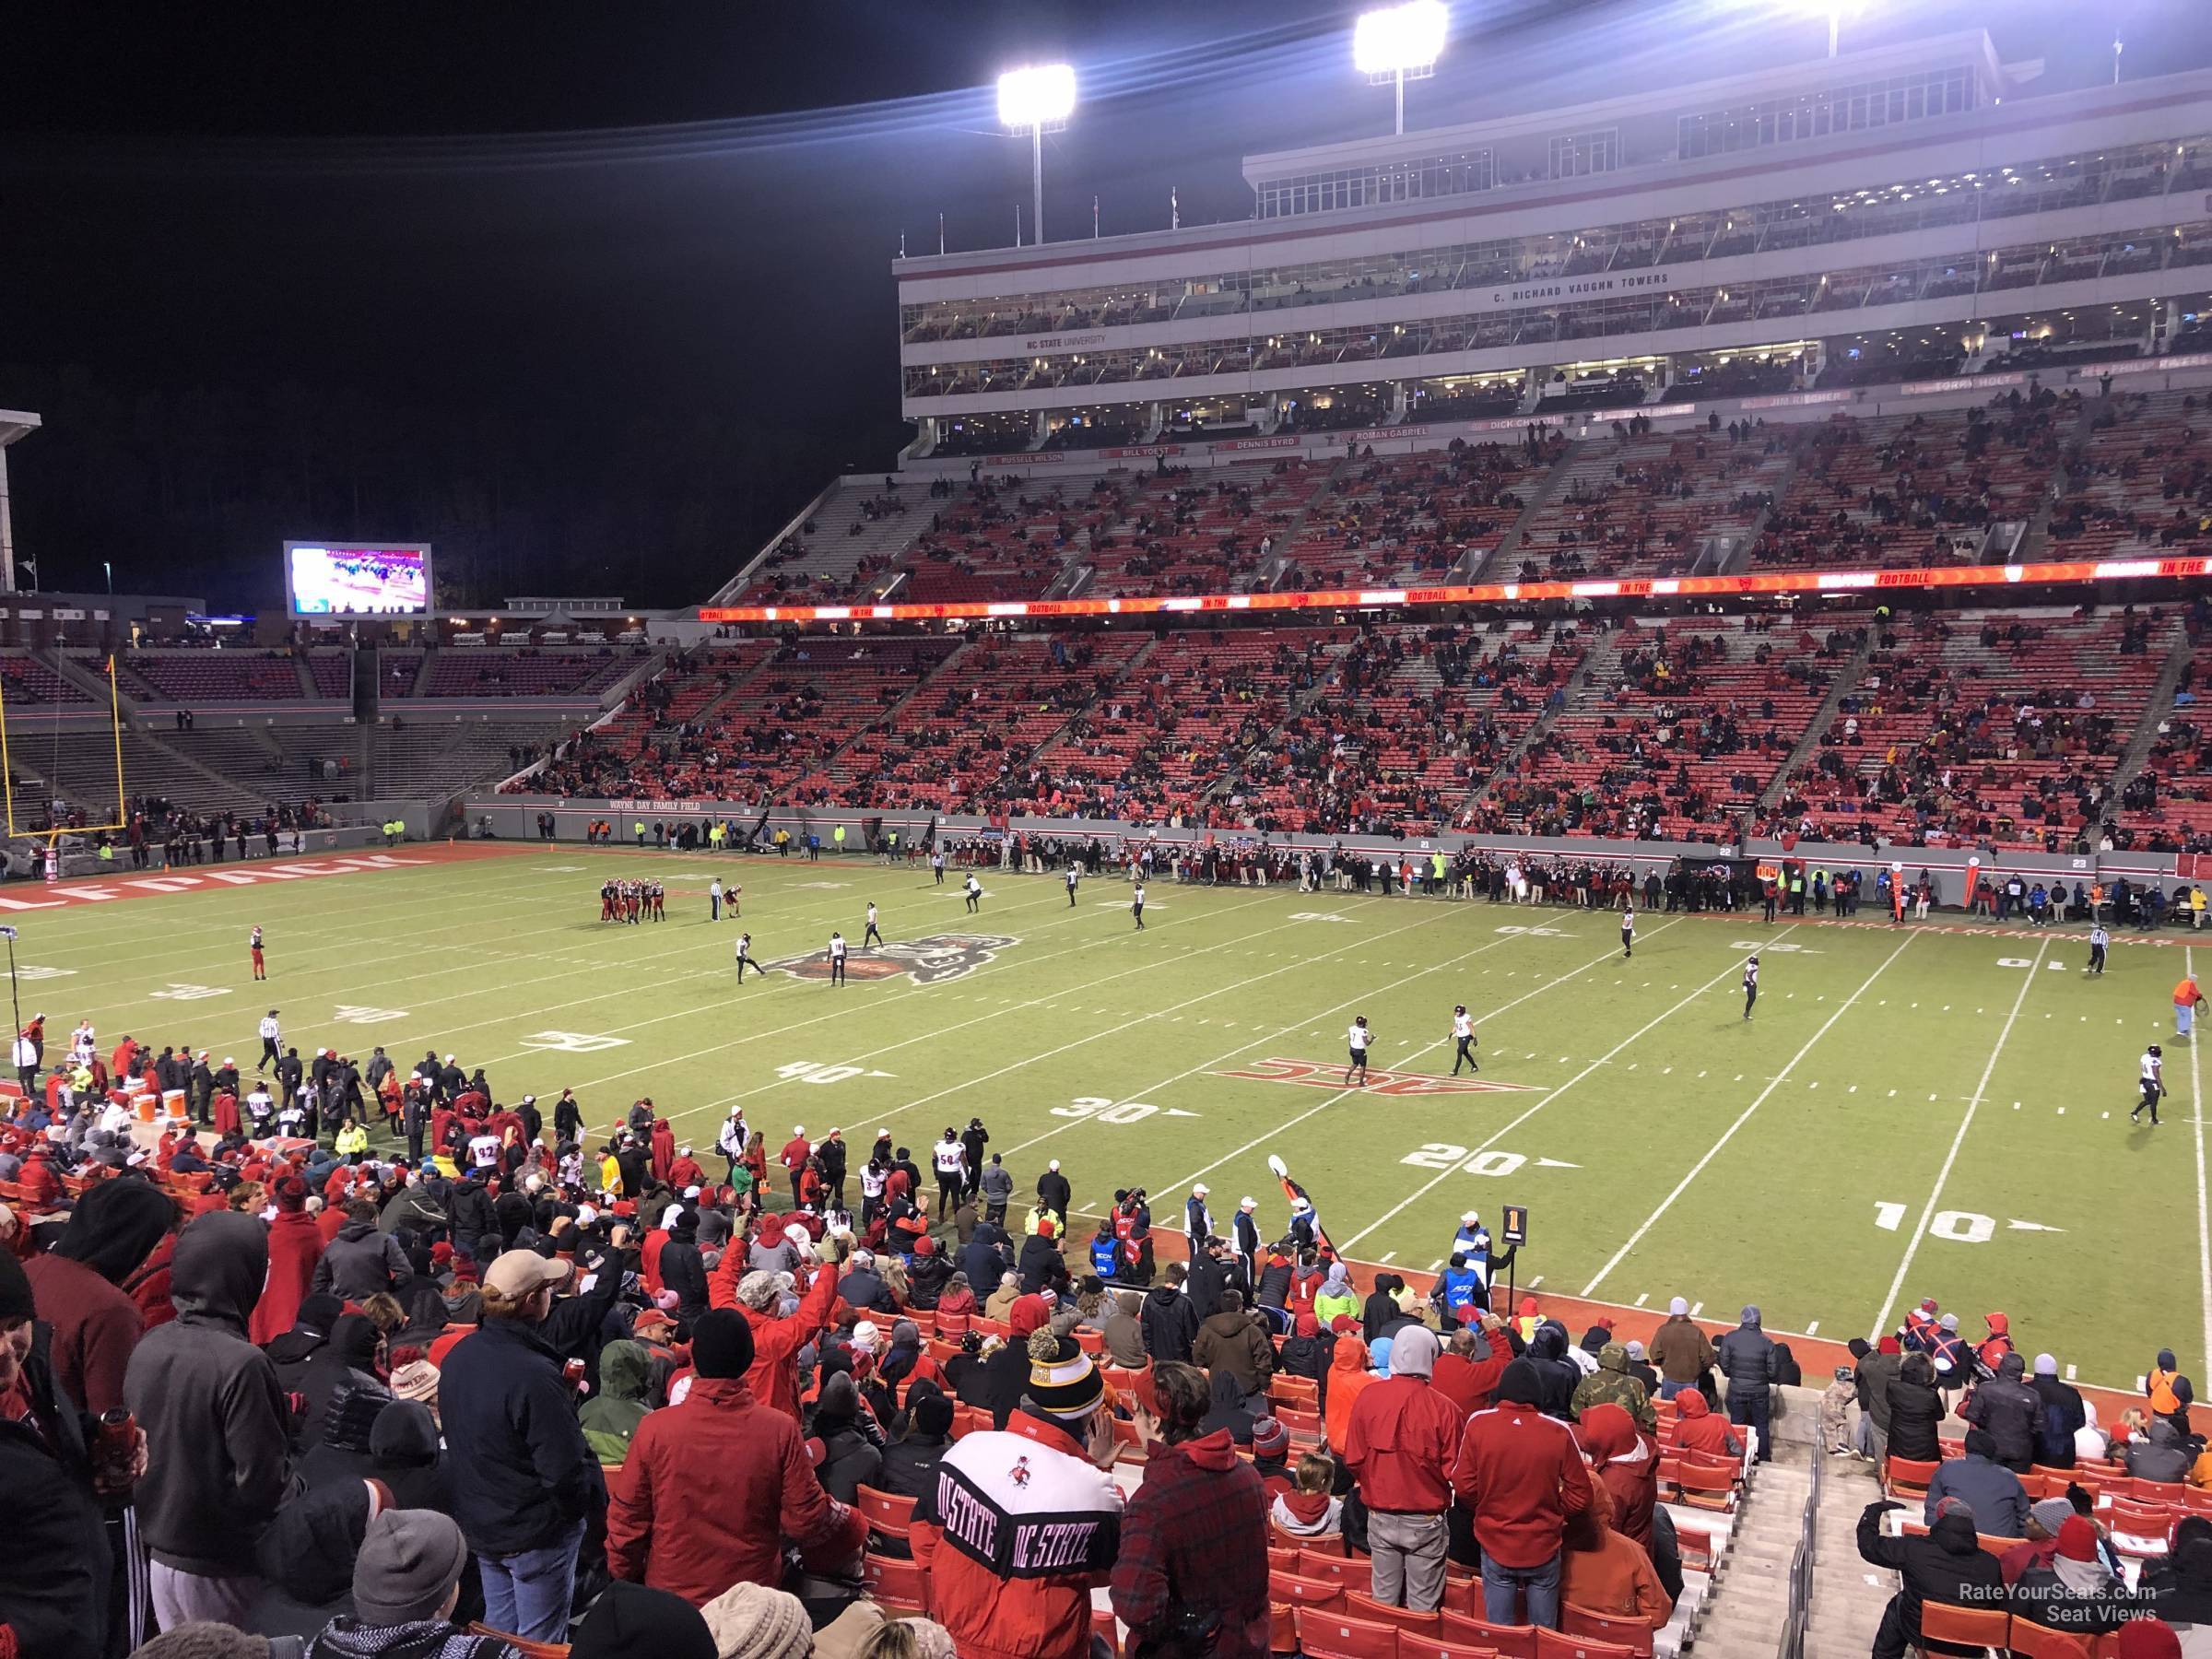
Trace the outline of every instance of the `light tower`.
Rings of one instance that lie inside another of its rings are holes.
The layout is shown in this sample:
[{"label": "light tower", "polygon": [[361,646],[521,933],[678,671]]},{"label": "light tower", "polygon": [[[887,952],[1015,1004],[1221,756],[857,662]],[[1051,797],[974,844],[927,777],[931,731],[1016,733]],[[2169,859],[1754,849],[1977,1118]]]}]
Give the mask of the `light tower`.
[{"label": "light tower", "polygon": [[1402,135],[1405,130],[1405,83],[1432,76],[1448,32],[1449,12],[1442,0],[1406,0],[1401,4],[1362,14],[1356,22],[1353,46],[1356,67],[1374,85],[1394,84],[1395,94],[1394,133]]},{"label": "light tower", "polygon": [[1072,66],[1063,64],[1023,66],[1002,74],[997,84],[999,115],[1003,124],[1014,135],[1030,136],[1032,151],[1032,240],[1039,243],[1044,240],[1042,211],[1041,137],[1047,133],[1065,130],[1077,100],[1077,77]]}]

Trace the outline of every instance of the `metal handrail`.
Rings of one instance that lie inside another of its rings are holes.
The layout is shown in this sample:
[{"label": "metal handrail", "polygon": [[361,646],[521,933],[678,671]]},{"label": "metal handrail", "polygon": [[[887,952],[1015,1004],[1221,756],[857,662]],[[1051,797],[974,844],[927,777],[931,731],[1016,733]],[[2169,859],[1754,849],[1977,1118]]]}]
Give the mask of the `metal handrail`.
[{"label": "metal handrail", "polygon": [[1808,1625],[1813,1568],[1817,1551],[1817,1521],[1822,1484],[1822,1465],[1817,1452],[1800,1524],[1800,1535],[1793,1556],[1789,1573],[1787,1606],[1777,1648],[1777,1659],[1802,1659]]}]

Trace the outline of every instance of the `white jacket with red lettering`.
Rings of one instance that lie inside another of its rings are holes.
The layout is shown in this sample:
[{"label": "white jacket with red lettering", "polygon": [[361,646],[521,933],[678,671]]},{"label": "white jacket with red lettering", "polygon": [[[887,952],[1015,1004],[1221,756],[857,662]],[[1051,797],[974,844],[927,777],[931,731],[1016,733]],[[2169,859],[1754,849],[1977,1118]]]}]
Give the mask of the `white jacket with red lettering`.
[{"label": "white jacket with red lettering", "polygon": [[969,1433],[948,1449],[937,1465],[936,1484],[917,1501],[910,1538],[914,1559],[928,1576],[929,1616],[947,1629],[962,1659],[1086,1659],[1090,1648],[1091,1588],[1107,1581],[1117,1552],[1121,1499],[1110,1477],[1084,1456],[1081,1446],[1057,1425],[1018,1410],[1010,1415],[1007,1430]]}]

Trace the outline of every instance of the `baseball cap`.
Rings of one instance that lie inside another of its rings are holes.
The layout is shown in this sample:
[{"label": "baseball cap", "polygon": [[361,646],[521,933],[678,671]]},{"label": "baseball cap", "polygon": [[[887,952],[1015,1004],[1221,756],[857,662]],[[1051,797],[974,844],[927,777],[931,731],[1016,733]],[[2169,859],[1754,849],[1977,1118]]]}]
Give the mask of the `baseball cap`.
[{"label": "baseball cap", "polygon": [[541,1256],[532,1250],[516,1249],[502,1253],[491,1265],[484,1278],[485,1288],[512,1299],[524,1298],[545,1287],[565,1283],[572,1270],[570,1262]]}]

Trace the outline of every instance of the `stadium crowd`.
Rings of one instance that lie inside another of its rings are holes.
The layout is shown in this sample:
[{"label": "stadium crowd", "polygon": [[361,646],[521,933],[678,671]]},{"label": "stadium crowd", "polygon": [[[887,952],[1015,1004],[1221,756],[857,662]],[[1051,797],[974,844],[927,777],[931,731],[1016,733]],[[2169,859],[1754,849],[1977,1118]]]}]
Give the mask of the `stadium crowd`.
[{"label": "stadium crowd", "polygon": [[[147,1146],[128,1092],[94,1086],[147,1075],[130,1038],[103,1058],[85,1026],[45,1083],[42,1021],[0,1137],[0,1444],[14,1553],[0,1583],[0,1651],[13,1659],[83,1654],[423,1655],[500,1659],[567,1641],[576,1655],[947,1654],[1075,1659],[1127,1630],[1129,1653],[1257,1656],[1296,1644],[1298,1604],[1452,1638],[1529,1624],[1632,1643],[1666,1626],[1706,1546],[1680,1535],[1679,1506],[1731,1493],[1771,1447],[1773,1391],[1801,1379],[1754,1307],[1716,1341],[1678,1300],[1647,1342],[1570,1330],[1528,1296],[1500,1315],[1491,1278],[1507,1265],[1475,1213],[1462,1217],[1440,1275],[1351,1277],[1299,1187],[1278,1230],[1248,1196],[1219,1224],[1205,1184],[1191,1189],[1171,1251],[1143,1189],[1077,1196],[1056,1159],[1022,1193],[979,1117],[913,1156],[884,1129],[865,1154],[798,1126],[777,1151],[734,1109],[703,1161],[649,1099],[595,1130],[573,1096],[499,1105],[484,1075],[430,1053],[407,1076],[402,1139],[373,1156],[344,1105],[332,1133],[298,1109],[319,1077],[343,1097],[349,1060],[278,1066],[276,1116],[307,1134],[249,1138],[231,1064],[179,1092],[187,1116]],[[2144,1490],[2212,1487],[2187,1379],[2160,1353],[2143,1404],[2106,1430],[2047,1354],[2028,1372],[2000,1312],[1976,1345],[1929,1302],[1836,1376],[1819,1421],[1828,1446],[1923,1469],[1926,1534],[1894,1533],[1870,1510],[1862,1547],[1903,1577],[1877,1655],[1917,1637],[1921,1603],[1971,1587],[1959,1538],[2019,1537],[2005,1571],[2016,1604],[2101,1630],[2144,1615],[2212,1623],[2212,1520],[2181,1519],[2162,1560],[2124,1594],[2105,1560],[2123,1514],[2074,1523],[2081,1488],[2030,1502],[2021,1479],[2120,1466]],[[1968,1433],[1954,1457],[1939,1432],[1960,1392]]]}]

